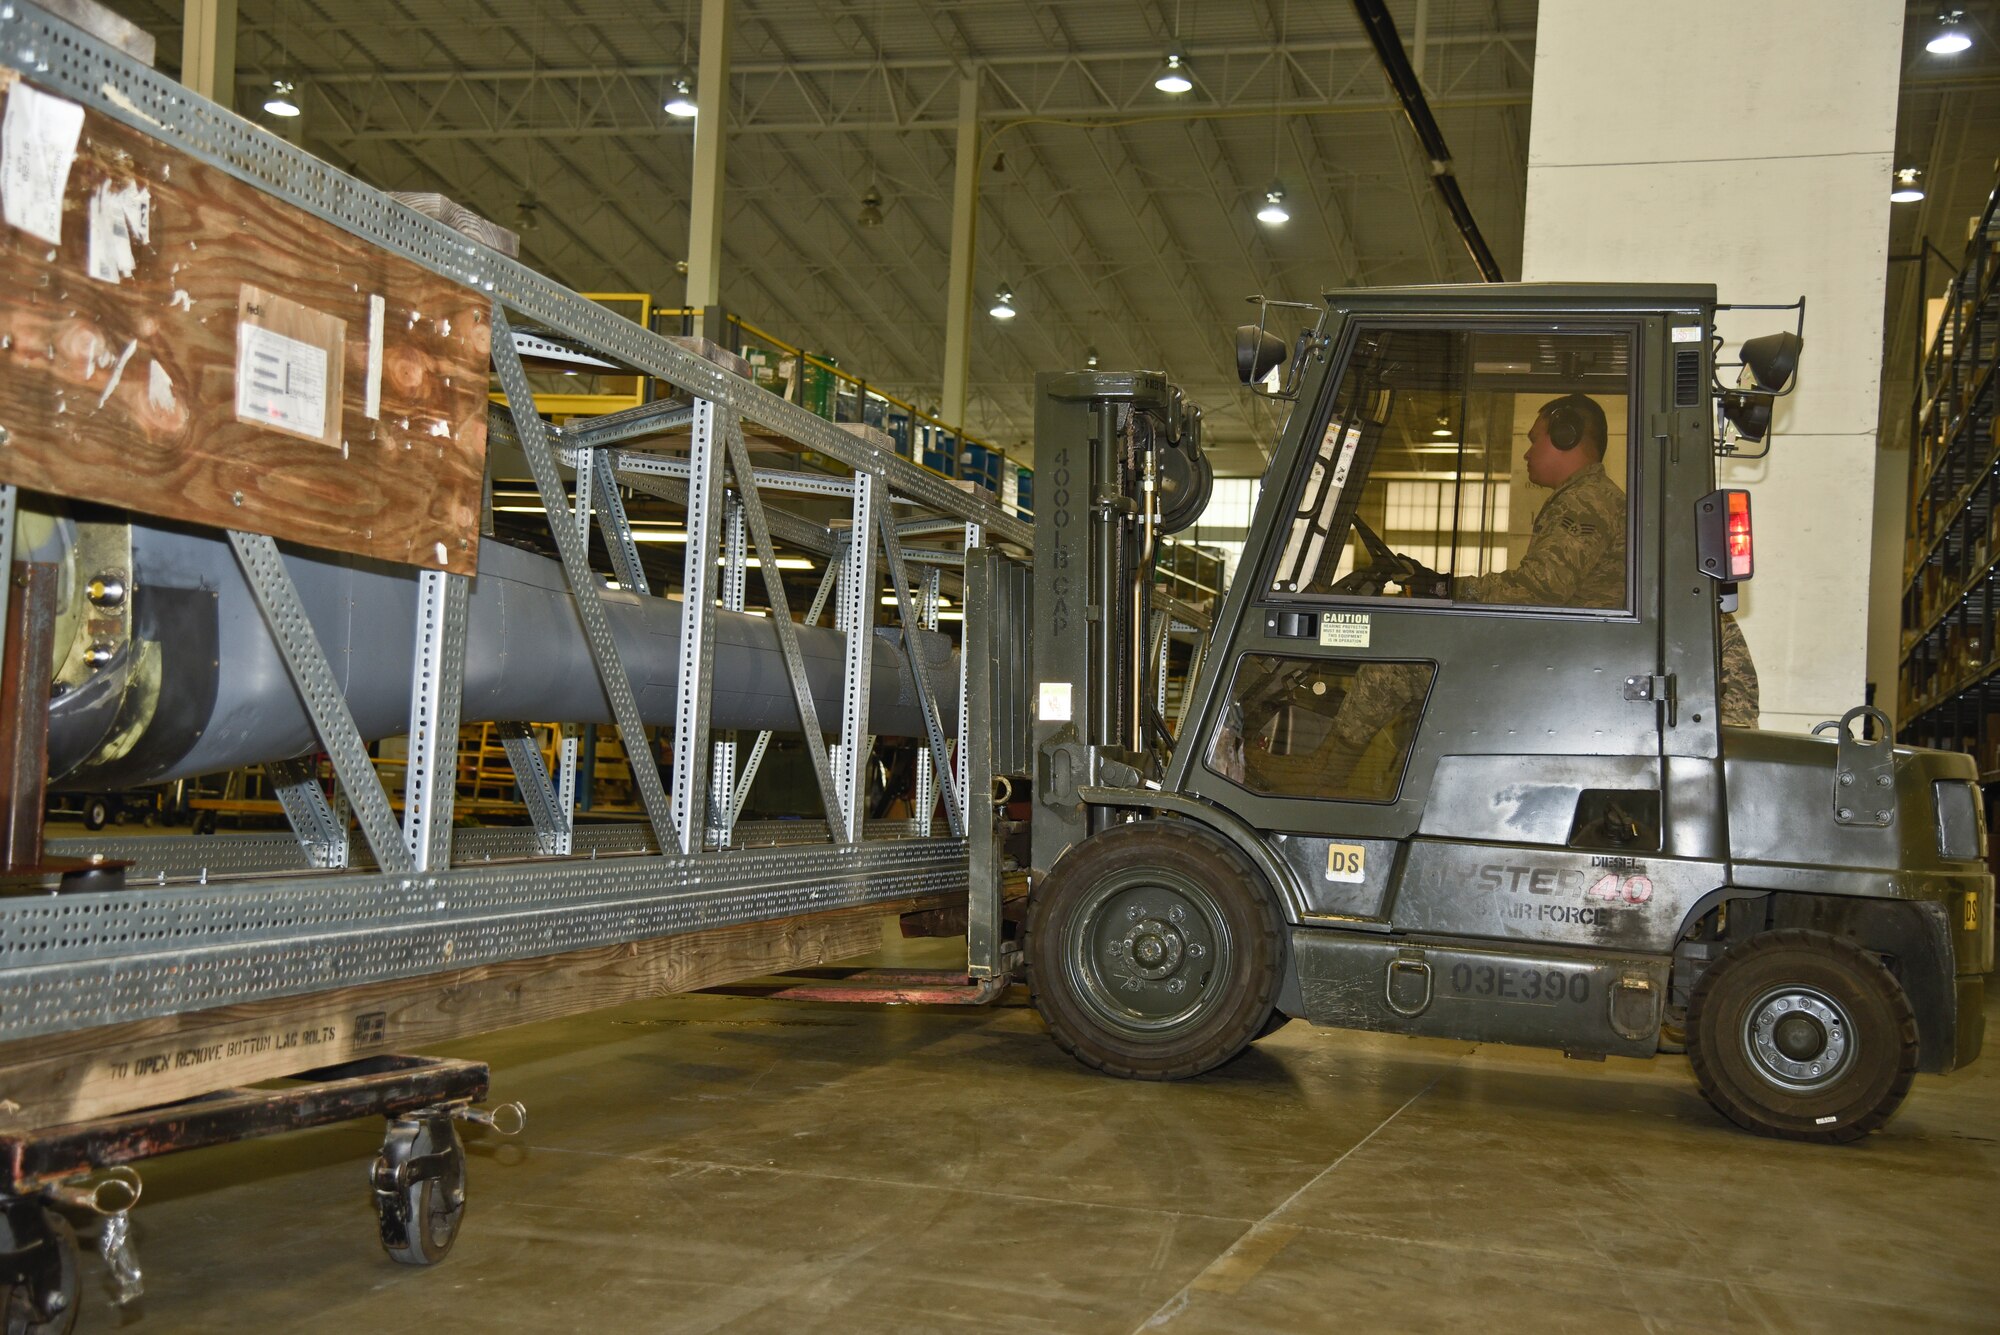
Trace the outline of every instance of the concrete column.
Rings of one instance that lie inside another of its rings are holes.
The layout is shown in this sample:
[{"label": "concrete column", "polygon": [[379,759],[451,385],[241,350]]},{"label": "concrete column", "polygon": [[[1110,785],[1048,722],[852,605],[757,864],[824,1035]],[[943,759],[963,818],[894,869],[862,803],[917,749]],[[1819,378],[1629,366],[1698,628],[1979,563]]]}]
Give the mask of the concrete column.
[{"label": "concrete column", "polygon": [[[703,313],[720,307],[726,98],[729,76],[728,0],[702,0],[696,94],[697,114],[695,118],[686,302],[687,306]],[[706,328],[704,317],[696,316],[696,333],[726,345],[728,330]]]},{"label": "concrete column", "polygon": [[[1773,454],[1756,464],[1719,464],[1720,484],[1752,489],[1758,574],[1744,587],[1742,625],[1762,678],[1762,726],[1789,732],[1838,715],[1863,700],[1882,320],[1903,7],[1899,0],[1680,0],[1670,5],[1543,0],[1539,12],[1522,275],[1525,280],[1714,281],[1724,302],[1780,302],[1808,296],[1805,348],[1797,393],[1778,404]],[[1721,317],[1727,359],[1740,339],[1783,327],[1788,315],[1743,311]]]},{"label": "concrete column", "polygon": [[185,0],[181,80],[190,90],[227,108],[233,108],[238,0]]},{"label": "concrete column", "polygon": [[969,382],[969,350],[974,300],[976,229],[979,198],[978,186],[981,163],[981,138],[978,118],[979,80],[976,73],[960,80],[944,368],[940,411],[944,421],[958,427],[965,422]]}]

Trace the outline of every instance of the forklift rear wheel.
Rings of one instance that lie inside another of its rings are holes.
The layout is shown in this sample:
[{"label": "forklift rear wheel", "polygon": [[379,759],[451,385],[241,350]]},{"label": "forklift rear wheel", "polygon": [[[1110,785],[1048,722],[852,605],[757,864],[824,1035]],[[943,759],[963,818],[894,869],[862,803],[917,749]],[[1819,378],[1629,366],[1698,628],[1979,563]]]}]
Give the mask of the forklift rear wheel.
[{"label": "forklift rear wheel", "polygon": [[1149,821],[1116,826],[1070,850],[1030,896],[1025,945],[1033,1000],[1058,1044],[1087,1065],[1127,1078],[1180,1079],[1203,1073],[1237,1055],[1271,1020],[1279,986],[1283,928],[1271,894],[1256,871],[1236,850],[1184,821]]},{"label": "forklift rear wheel", "polygon": [[[40,1237],[11,1237],[13,1247],[30,1247],[34,1262],[24,1268],[32,1273],[7,1285],[0,1302],[0,1321],[4,1321],[4,1335],[67,1335],[76,1325],[80,1309],[80,1263],[74,1230],[66,1218],[52,1210],[40,1209]],[[34,1221],[20,1214],[36,1208],[31,1202],[12,1205],[9,1233],[34,1232]]]},{"label": "forklift rear wheel", "polygon": [[1689,1004],[1686,1038],[1689,1060],[1704,1096],[1729,1119],[1758,1134],[1823,1143],[1852,1142],[1883,1126],[1907,1095],[1918,1063],[1918,1031],[1913,1008],[1896,977],[1877,957],[1846,941],[1818,932],[1790,929],[1763,933],[1730,950],[1701,976]]}]

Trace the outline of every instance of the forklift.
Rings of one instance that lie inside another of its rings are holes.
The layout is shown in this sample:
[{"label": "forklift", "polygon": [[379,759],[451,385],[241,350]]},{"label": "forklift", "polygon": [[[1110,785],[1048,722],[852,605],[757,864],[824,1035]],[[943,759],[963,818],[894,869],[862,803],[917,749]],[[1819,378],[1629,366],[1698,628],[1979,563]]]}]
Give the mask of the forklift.
[{"label": "forklift", "polygon": [[[1023,935],[1033,999],[1057,1043],[1087,1065],[1120,1077],[1179,1080],[1215,1068],[1285,1022],[1557,1049],[1583,1060],[1685,1050],[1702,1093],[1726,1118],[1755,1133],[1813,1142],[1853,1142],[1885,1124],[1920,1073],[1947,1073],[1977,1057],[1994,943],[1984,808],[1971,757],[1894,745],[1886,716],[1865,706],[1799,736],[1755,729],[1723,677],[1725,618],[1755,563],[1748,493],[1716,489],[1716,457],[1767,451],[1774,403],[1795,387],[1804,324],[1747,341],[1736,364],[1719,360],[1713,286],[1492,284],[1330,292],[1321,303],[1266,303],[1237,337],[1238,373],[1259,392],[1288,403],[1240,561],[1190,679],[1180,728],[1167,725],[1151,571],[1160,535],[1191,525],[1208,490],[1198,411],[1161,373],[1062,372],[1037,377],[1031,888]],[[1271,330],[1272,310],[1303,310],[1291,345]]]}]

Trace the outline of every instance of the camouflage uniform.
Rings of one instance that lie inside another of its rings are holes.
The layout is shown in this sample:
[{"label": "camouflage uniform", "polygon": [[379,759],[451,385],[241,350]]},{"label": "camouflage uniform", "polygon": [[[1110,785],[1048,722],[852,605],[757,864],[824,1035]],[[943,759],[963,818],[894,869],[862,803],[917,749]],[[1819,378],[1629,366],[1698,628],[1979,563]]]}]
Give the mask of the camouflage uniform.
[{"label": "camouflage uniform", "polygon": [[1569,608],[1622,608],[1626,601],[1626,543],[1627,509],[1625,493],[1612,481],[1599,461],[1585,465],[1557,488],[1536,516],[1529,545],[1520,565],[1511,571],[1453,579],[1453,596],[1461,601]]},{"label": "camouflage uniform", "polygon": [[[1537,514],[1526,553],[1517,569],[1486,575],[1453,578],[1452,595],[1460,602],[1572,608],[1623,608],[1626,603],[1626,494],[1612,481],[1599,460],[1587,463],[1556,489]],[[1382,728],[1410,723],[1429,686],[1432,669],[1411,664],[1366,664],[1359,669],[1331,729],[1334,739],[1356,758]]]},{"label": "camouflage uniform", "polygon": [[1719,689],[1721,720],[1725,726],[1753,728],[1758,725],[1760,706],[1759,679],[1744,636],[1733,615],[1725,613],[1720,616],[1720,670]]}]

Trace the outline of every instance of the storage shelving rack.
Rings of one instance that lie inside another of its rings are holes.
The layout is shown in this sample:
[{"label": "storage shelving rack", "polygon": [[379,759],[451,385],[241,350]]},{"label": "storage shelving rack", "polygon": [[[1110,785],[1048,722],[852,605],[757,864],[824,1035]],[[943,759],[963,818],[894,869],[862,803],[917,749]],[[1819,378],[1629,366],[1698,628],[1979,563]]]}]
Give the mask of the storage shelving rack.
[{"label": "storage shelving rack", "polygon": [[1974,754],[1986,783],[2000,782],[2000,653],[1995,653],[1995,634],[2000,628],[2000,460],[1994,430],[2000,359],[2000,189],[1995,189],[1974,226],[1963,264],[1949,282],[1938,326],[1920,369],[1914,408],[1897,710],[1903,742]]}]

